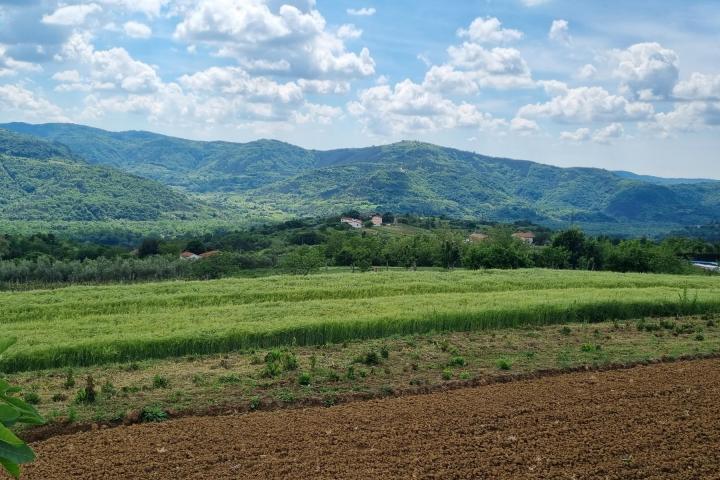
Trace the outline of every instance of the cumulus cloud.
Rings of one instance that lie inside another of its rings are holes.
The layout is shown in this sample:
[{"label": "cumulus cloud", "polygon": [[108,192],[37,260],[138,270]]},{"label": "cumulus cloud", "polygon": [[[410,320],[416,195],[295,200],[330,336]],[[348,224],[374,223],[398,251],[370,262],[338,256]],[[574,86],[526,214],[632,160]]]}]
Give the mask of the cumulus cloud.
[{"label": "cumulus cloud", "polygon": [[576,77],[582,80],[589,80],[595,77],[597,73],[597,70],[595,66],[591,64],[586,64],[579,68],[576,74]]},{"label": "cumulus cloud", "polygon": [[62,61],[73,60],[86,67],[87,77],[81,82],[76,82],[62,85],[57,88],[63,90],[102,90],[119,89],[134,93],[157,90],[162,83],[154,67],[140,61],[133,59],[125,49],[116,47],[108,50],[96,50],[90,42],[90,36],[86,33],[79,33],[75,32],[69,39],[63,47],[62,51],[57,60]]},{"label": "cumulus cloud", "polygon": [[659,43],[637,43],[624,50],[617,50],[612,53],[617,64],[613,74],[621,80],[624,90],[643,100],[649,100],[659,98],[664,98],[670,95],[679,78],[678,56],[673,50],[662,47]]},{"label": "cumulus cloud", "polygon": [[619,123],[613,123],[603,128],[599,129],[593,134],[592,139],[595,143],[608,144],[614,139],[621,138],[624,134],[624,130],[623,126]]},{"label": "cumulus cloud", "polygon": [[94,2],[89,4],[70,5],[58,7],[53,13],[42,17],[42,22],[46,24],[68,26],[78,26],[83,24],[89,15],[102,11],[102,7]]},{"label": "cumulus cloud", "polygon": [[560,138],[564,140],[575,142],[583,142],[589,140],[591,137],[591,129],[583,127],[578,129],[574,131],[564,131],[560,133]]},{"label": "cumulus cloud", "polygon": [[720,75],[707,75],[695,72],[689,79],[680,82],[673,88],[673,95],[678,98],[684,99],[705,100],[720,100]]},{"label": "cumulus cloud", "polygon": [[529,120],[524,118],[516,117],[511,120],[510,125],[510,130],[520,133],[522,135],[527,135],[538,131],[539,127],[537,123],[533,120]]},{"label": "cumulus cloud", "polygon": [[502,29],[500,20],[494,17],[485,17],[487,18],[477,17],[470,25],[467,29],[461,27],[457,33],[459,37],[469,39],[471,42],[479,44],[490,43],[505,43],[519,40],[523,37],[523,33],[517,30],[511,29]]},{"label": "cumulus cloud", "polygon": [[376,13],[376,9],[372,7],[366,7],[357,9],[350,8],[346,10],[347,14],[355,16],[371,16],[375,14]]},{"label": "cumulus cloud", "polygon": [[132,38],[147,39],[152,35],[152,29],[148,26],[144,24],[137,22],[133,21],[129,21],[124,24],[123,29],[126,35]]},{"label": "cumulus cloud", "polygon": [[717,128],[720,124],[720,101],[694,101],[676,104],[674,109],[668,112],[661,112],[654,116],[654,121],[643,124],[645,128],[658,131],[664,136],[668,135],[674,132],[690,132],[703,130],[712,127]]},{"label": "cumulus cloud", "polygon": [[362,36],[363,31],[352,24],[345,24],[338,27],[337,34],[338,38],[343,39],[356,39]]},{"label": "cumulus cloud", "polygon": [[105,5],[123,8],[128,12],[135,13],[135,12],[145,14],[148,18],[157,17],[160,15],[163,8],[170,3],[170,0],[96,0]]},{"label": "cumulus cloud", "polygon": [[[203,43],[217,46],[217,55],[234,58],[241,62],[262,60],[269,62],[286,61],[290,67],[288,72],[298,77],[305,78],[335,77],[354,78],[370,76],[375,73],[375,63],[366,47],[358,53],[347,51],[342,37],[327,30],[325,19],[314,6],[314,2],[308,2],[305,9],[286,3],[274,9],[275,2],[267,0],[202,0],[187,11],[175,31],[174,38],[194,44]],[[352,36],[355,32],[346,28],[343,32]]]},{"label": "cumulus cloud", "polygon": [[187,91],[197,91],[211,93],[220,93],[235,96],[240,96],[250,102],[261,102],[297,103],[303,100],[303,92],[301,87],[293,82],[281,84],[264,77],[253,77],[243,70],[237,67],[213,67],[190,75],[183,75],[178,81]]},{"label": "cumulus cloud", "polygon": [[490,114],[479,111],[476,106],[466,103],[456,103],[409,80],[405,80],[392,87],[388,85],[377,86],[361,91],[358,100],[348,104],[348,111],[354,116],[358,118],[368,131],[383,136],[391,134],[458,128],[493,129],[506,124],[504,120],[493,118]]},{"label": "cumulus cloud", "polygon": [[0,77],[14,76],[21,72],[34,72],[43,71],[41,66],[30,62],[20,61],[16,60],[7,54],[6,46],[0,45]]},{"label": "cumulus cloud", "polygon": [[5,84],[0,86],[0,108],[5,113],[12,113],[17,120],[31,121],[68,121],[61,108],[44,98],[40,97],[31,91],[20,85]]},{"label": "cumulus cloud", "polygon": [[569,25],[567,21],[562,19],[558,19],[553,21],[550,29],[548,35],[549,39],[553,41],[567,45],[571,45],[571,37],[569,33]]},{"label": "cumulus cloud", "polygon": [[568,89],[563,93],[542,104],[532,104],[524,106],[518,111],[518,116],[526,118],[545,117],[561,122],[572,123],[589,123],[597,121],[611,121],[640,120],[648,118],[655,112],[651,104],[643,102],[633,102],[621,96],[611,94],[601,87],[581,87]]}]

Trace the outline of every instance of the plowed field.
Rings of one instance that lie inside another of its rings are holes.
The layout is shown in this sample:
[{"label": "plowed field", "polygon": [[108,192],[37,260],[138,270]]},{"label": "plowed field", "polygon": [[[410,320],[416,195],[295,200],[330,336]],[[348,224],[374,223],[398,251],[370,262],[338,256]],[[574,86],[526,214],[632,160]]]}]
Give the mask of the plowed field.
[{"label": "plowed field", "polygon": [[699,479],[720,478],[720,359],[640,366],[629,370],[576,373],[439,393],[346,404],[335,407],[277,411],[225,417],[189,417],[158,424],[143,424],[55,437],[34,444],[40,460],[26,468],[24,478],[49,480],[75,478],[109,479],[144,478],[156,479],[325,478],[506,478]]}]

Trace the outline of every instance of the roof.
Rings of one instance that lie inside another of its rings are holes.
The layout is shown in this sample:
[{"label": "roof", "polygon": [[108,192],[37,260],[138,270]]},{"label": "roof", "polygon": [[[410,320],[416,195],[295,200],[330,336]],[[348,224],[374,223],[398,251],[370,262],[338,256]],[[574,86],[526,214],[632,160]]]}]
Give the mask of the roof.
[{"label": "roof", "polygon": [[198,256],[192,252],[188,251],[184,251],[180,253],[180,257],[185,258],[190,258],[196,256]]},{"label": "roof", "polygon": [[513,234],[514,237],[521,238],[534,238],[535,236],[532,232],[526,231],[525,232],[521,231],[522,232],[517,232]]},{"label": "roof", "polygon": [[213,256],[218,254],[221,252],[218,250],[212,250],[203,253],[199,255],[201,258],[205,258]]}]

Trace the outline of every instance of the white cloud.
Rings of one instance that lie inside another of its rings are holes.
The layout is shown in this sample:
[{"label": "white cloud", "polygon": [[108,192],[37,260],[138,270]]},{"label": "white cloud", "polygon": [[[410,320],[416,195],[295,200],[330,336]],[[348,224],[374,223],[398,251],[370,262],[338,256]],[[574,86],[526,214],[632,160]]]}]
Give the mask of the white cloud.
[{"label": "white cloud", "polygon": [[533,7],[549,3],[550,0],[522,0],[523,4],[529,7]]},{"label": "white cloud", "polygon": [[673,50],[664,48],[659,43],[638,43],[625,50],[612,52],[618,66],[614,70],[614,75],[622,81],[624,89],[642,99],[648,100],[658,98],[663,98],[669,96],[678,80],[679,73],[678,64],[678,56]]},{"label": "white cloud", "polygon": [[564,131],[560,133],[560,138],[564,140],[575,142],[583,142],[589,140],[591,137],[591,129],[583,127],[571,132],[572,131]]},{"label": "white cloud", "polygon": [[67,71],[56,72],[51,78],[59,82],[72,83],[78,83],[82,81],[80,73],[76,70],[65,70]]},{"label": "white cloud", "polygon": [[348,111],[354,116],[358,118],[368,131],[383,136],[402,133],[410,133],[458,128],[494,129],[507,124],[504,120],[493,118],[490,114],[479,111],[476,106],[466,103],[456,103],[409,80],[405,80],[392,87],[388,85],[377,86],[361,91],[358,96],[358,100],[348,104]]},{"label": "white cloud", "polygon": [[124,8],[124,9],[132,13],[136,12],[145,14],[148,17],[157,17],[160,15],[163,8],[170,3],[170,0],[98,0],[101,4]]},{"label": "white cloud", "polygon": [[243,70],[237,67],[212,67],[206,70],[190,75],[183,75],[178,82],[189,91],[196,91],[241,97],[247,102],[266,103],[276,102],[285,104],[302,102],[303,92],[301,87],[293,82],[281,84],[264,77],[253,77]]},{"label": "white cloud", "polygon": [[129,21],[124,24],[123,28],[126,35],[132,38],[136,38],[145,39],[149,38],[152,34],[152,29],[148,26],[144,24],[137,22],[133,21]]},{"label": "white cloud", "polygon": [[82,25],[85,21],[87,16],[102,11],[102,7],[94,2],[89,4],[70,5],[58,7],[51,15],[44,15],[42,18],[42,22],[46,24],[69,26],[77,26]]},{"label": "white cloud", "polygon": [[357,53],[347,51],[342,37],[327,30],[325,18],[314,7],[314,2],[308,2],[307,8],[303,9],[291,4],[284,4],[275,9],[271,8],[275,3],[268,0],[202,0],[187,11],[175,31],[175,38],[194,44],[205,43],[216,46],[218,55],[235,58],[239,62],[265,61],[270,62],[286,61],[289,65],[289,73],[301,78],[337,77],[350,78],[370,76],[375,73],[375,63],[366,47]]},{"label": "white cloud", "polygon": [[354,9],[350,8],[346,10],[347,14],[355,16],[371,16],[375,14],[376,13],[376,9],[372,7],[363,7],[365,8]]},{"label": "white cloud", "polygon": [[608,144],[614,139],[621,138],[624,134],[624,130],[623,126],[619,123],[613,123],[601,129],[599,129],[593,134],[592,139],[595,143]]},{"label": "white cloud", "polygon": [[89,77],[82,83],[76,82],[72,84],[58,86],[59,90],[98,90],[119,89],[134,93],[157,90],[162,82],[154,67],[140,61],[133,59],[125,49],[116,47],[108,50],[96,50],[90,42],[89,34],[75,32],[64,45],[61,53],[56,59],[60,61],[75,61],[87,68]]},{"label": "white cloud", "polygon": [[516,117],[511,120],[510,125],[510,130],[517,132],[523,135],[531,134],[538,131],[539,127],[537,123],[533,120],[529,120],[524,118]]},{"label": "white cloud", "polygon": [[597,121],[611,121],[638,120],[648,118],[655,112],[651,104],[640,102],[633,102],[621,96],[612,95],[600,87],[580,87],[572,89],[567,89],[564,93],[553,98],[548,102],[541,104],[532,104],[524,106],[518,111],[518,116],[527,118],[540,117],[548,117],[560,122],[575,123],[589,123]]},{"label": "white cloud", "polygon": [[643,126],[648,129],[660,131],[662,135],[667,135],[673,132],[686,132],[699,131],[707,128],[720,126],[720,101],[693,101],[689,102],[676,104],[675,108],[672,111],[659,113],[655,115],[654,122],[645,123]]},{"label": "white cloud", "polygon": [[549,39],[553,41],[567,45],[571,45],[571,37],[569,33],[569,25],[567,21],[562,19],[558,19],[553,21],[550,29],[548,35]]},{"label": "white cloud", "polygon": [[47,122],[48,121],[68,121],[61,108],[49,101],[37,95],[24,87],[20,85],[5,84],[0,86],[0,109],[5,114],[11,113],[18,120]]},{"label": "white cloud", "polygon": [[29,62],[15,60],[15,59],[7,55],[6,47],[0,44],[0,77],[14,76],[21,72],[37,72],[42,71],[42,66]]},{"label": "white cloud", "polygon": [[523,37],[523,33],[517,30],[511,29],[502,29],[500,20],[494,17],[486,17],[488,18],[477,17],[470,25],[468,29],[460,28],[457,33],[460,38],[468,38],[471,42],[479,44],[490,43],[506,43],[519,40]]},{"label": "white cloud", "polygon": [[352,24],[345,24],[338,27],[337,34],[338,38],[343,39],[356,39],[362,36],[363,31]]},{"label": "white cloud", "polygon": [[591,64],[586,64],[579,68],[576,74],[576,77],[582,80],[588,80],[592,79],[596,76],[597,72],[596,67]]},{"label": "white cloud", "polygon": [[685,99],[708,100],[720,100],[720,75],[707,75],[695,72],[689,79],[680,82],[673,88],[673,95],[678,98]]}]

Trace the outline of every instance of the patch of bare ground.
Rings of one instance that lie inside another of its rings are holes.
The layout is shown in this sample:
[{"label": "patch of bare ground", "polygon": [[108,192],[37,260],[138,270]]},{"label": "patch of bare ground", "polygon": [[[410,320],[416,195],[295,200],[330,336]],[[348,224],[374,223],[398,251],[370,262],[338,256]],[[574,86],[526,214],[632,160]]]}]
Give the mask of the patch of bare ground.
[{"label": "patch of bare ground", "polygon": [[709,359],[642,366],[626,370],[574,373],[430,394],[351,403],[333,407],[274,411],[222,417],[189,417],[158,424],[142,424],[55,437],[34,444],[40,459],[25,469],[25,479],[106,478],[192,479],[283,478],[526,478],[679,479],[718,478],[720,467],[720,359]]}]

